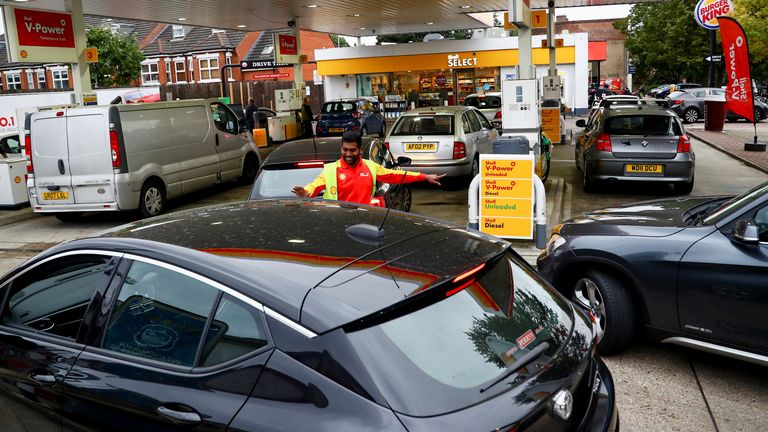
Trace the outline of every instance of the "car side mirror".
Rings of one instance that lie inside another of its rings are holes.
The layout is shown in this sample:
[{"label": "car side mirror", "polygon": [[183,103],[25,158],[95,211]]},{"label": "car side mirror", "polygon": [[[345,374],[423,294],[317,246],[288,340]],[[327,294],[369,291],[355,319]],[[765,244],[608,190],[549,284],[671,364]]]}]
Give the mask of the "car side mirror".
[{"label": "car side mirror", "polygon": [[397,159],[397,165],[400,166],[407,166],[411,164],[412,163],[412,159],[408,157],[403,156],[399,156]]},{"label": "car side mirror", "polygon": [[747,219],[744,219],[737,222],[733,230],[733,237],[738,241],[745,244],[759,244],[759,235],[758,228],[752,221]]},{"label": "car side mirror", "polygon": [[576,126],[582,128],[586,127],[586,121],[584,119],[580,119],[576,121]]}]

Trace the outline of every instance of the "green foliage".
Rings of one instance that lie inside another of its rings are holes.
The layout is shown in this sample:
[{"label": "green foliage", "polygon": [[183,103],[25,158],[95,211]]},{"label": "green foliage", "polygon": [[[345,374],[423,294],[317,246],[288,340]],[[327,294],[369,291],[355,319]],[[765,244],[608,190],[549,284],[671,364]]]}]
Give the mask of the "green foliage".
[{"label": "green foliage", "polygon": [[[380,44],[384,42],[391,43],[389,42],[398,43],[422,42],[424,37],[428,32],[422,33],[409,33],[389,35],[382,35],[377,37],[377,44]],[[449,31],[436,32],[442,35],[446,39],[452,39],[456,40],[461,39],[467,39],[471,38],[472,30],[453,30]]]},{"label": "green foliage", "polygon": [[331,34],[330,36],[332,41],[336,47],[348,47],[350,46],[346,39],[338,35]]},{"label": "green foliage", "polygon": [[[648,86],[657,83],[677,83],[685,79],[689,82],[706,84],[708,66],[703,59],[710,54],[708,31],[697,24],[693,15],[698,0],[669,0],[664,2],[636,4],[628,17],[624,20],[619,20],[614,26],[626,34],[627,38],[626,46],[631,60],[636,67],[635,81]],[[716,54],[722,52],[718,44]]]},{"label": "green foliage", "polygon": [[763,81],[768,80],[768,30],[768,8],[766,7],[765,0],[734,0],[734,14],[731,16],[736,19],[743,27],[747,35],[750,51],[753,78]]},{"label": "green foliage", "polygon": [[131,82],[139,77],[141,72],[141,63],[145,58],[138,45],[133,35],[127,35],[119,32],[113,33],[110,29],[102,27],[90,27],[86,30],[87,46],[98,48],[99,55],[98,62],[89,64],[92,88],[100,88],[118,86],[129,86]]}]

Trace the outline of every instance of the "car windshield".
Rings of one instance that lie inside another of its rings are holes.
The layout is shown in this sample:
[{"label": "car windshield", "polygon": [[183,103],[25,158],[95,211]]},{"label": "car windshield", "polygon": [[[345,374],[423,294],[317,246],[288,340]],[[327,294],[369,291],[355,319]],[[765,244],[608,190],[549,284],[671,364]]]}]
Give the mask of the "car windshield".
[{"label": "car windshield", "polygon": [[356,107],[354,102],[330,102],[323,105],[322,109],[322,113],[331,113],[350,112],[355,111]]},{"label": "car windshield", "polygon": [[657,115],[629,115],[627,116],[619,116],[609,117],[605,123],[604,132],[611,135],[632,135],[655,136],[678,136],[682,134],[679,124],[671,116]]},{"label": "car windshield", "polygon": [[472,106],[480,109],[501,108],[501,98],[497,96],[472,96],[466,98],[464,102],[464,106]]},{"label": "car windshield", "polygon": [[313,181],[319,175],[322,170],[322,166],[316,166],[304,168],[287,168],[284,166],[265,166],[257,178],[252,189],[250,199],[284,198],[295,197],[291,190],[295,186],[303,186]]},{"label": "car windshield", "polygon": [[406,135],[453,135],[453,116],[449,115],[421,115],[417,116],[404,116],[399,119],[391,135],[399,136]]},{"label": "car windshield", "polygon": [[751,203],[768,193],[768,181],[726,202],[719,208],[707,216],[702,223],[707,224],[716,224],[735,214],[739,214],[747,206],[751,205]]},{"label": "car windshield", "polygon": [[[528,377],[525,367],[507,379],[509,365],[544,342],[549,346],[543,351],[542,360],[550,359],[566,341],[572,326],[572,309],[559,294],[548,288],[536,273],[520,263],[510,254],[504,254],[478,280],[459,292],[431,305],[375,326],[347,333],[363,364],[369,365],[374,380],[393,410],[413,416],[431,416],[457,410],[478,403],[493,394],[498,394],[512,388]],[[495,382],[504,377],[503,384]]]}]

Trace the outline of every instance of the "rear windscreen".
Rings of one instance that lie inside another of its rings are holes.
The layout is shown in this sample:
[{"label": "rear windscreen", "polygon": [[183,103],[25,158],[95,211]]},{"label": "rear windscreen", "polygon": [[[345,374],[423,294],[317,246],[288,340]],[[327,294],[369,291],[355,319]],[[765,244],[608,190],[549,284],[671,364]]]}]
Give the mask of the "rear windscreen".
[{"label": "rear windscreen", "polygon": [[623,116],[609,117],[605,122],[604,133],[611,135],[633,135],[656,136],[676,136],[683,135],[680,127],[673,117],[660,115],[632,115],[630,116]]},{"label": "rear windscreen", "polygon": [[322,171],[322,167],[279,169],[267,166],[259,173],[251,193],[250,199],[285,198],[296,198],[292,191],[293,186],[303,186],[315,180]]},{"label": "rear windscreen", "polygon": [[453,121],[454,117],[451,115],[420,115],[418,116],[405,116],[400,118],[394,128],[392,135],[453,135]]},{"label": "rear windscreen", "polygon": [[571,308],[533,272],[509,254],[495,260],[481,277],[459,292],[419,310],[372,327],[348,333],[349,339],[394,411],[414,416],[432,416],[461,409],[509,389],[529,376],[524,368],[508,378],[504,377],[509,366],[543,342],[548,342],[549,346],[542,355],[553,356],[571,333]]},{"label": "rear windscreen", "polygon": [[325,103],[322,108],[322,113],[331,113],[352,112],[356,110],[356,104],[351,102],[334,102],[330,103]]},{"label": "rear windscreen", "polygon": [[480,109],[495,108],[501,108],[501,98],[497,96],[483,96],[481,97],[467,97],[464,102],[464,106],[472,106]]}]

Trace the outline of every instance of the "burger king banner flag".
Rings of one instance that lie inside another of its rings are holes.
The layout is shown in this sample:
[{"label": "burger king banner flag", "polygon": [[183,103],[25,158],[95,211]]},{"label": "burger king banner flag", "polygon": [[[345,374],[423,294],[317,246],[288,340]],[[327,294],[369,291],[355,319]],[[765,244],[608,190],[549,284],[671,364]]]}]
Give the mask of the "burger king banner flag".
[{"label": "burger king banner flag", "polygon": [[754,105],[748,45],[746,36],[742,27],[735,19],[728,17],[718,17],[719,21],[724,60],[728,82],[726,89],[726,109],[745,118],[754,123]]}]

